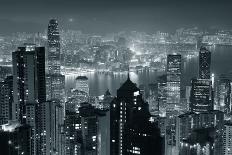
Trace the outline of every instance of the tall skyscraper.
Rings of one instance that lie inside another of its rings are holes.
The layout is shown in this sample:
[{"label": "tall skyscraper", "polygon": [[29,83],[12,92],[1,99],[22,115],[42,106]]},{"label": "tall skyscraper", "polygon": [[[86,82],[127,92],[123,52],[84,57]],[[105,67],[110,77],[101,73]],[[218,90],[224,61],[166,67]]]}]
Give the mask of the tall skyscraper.
[{"label": "tall skyscraper", "polygon": [[49,74],[60,74],[61,65],[60,58],[60,36],[58,27],[58,23],[56,19],[52,19],[49,21],[48,28],[48,35],[47,33],[48,41],[48,70]]},{"label": "tall skyscraper", "polygon": [[[117,91],[117,97],[111,102],[110,111],[110,155],[124,155],[141,154],[145,155],[150,154],[157,154],[157,155],[162,153],[162,141],[160,135],[159,129],[153,123],[149,121],[150,116],[148,104],[143,101],[142,96],[139,89],[137,88],[136,84],[131,81],[128,76],[127,80]],[[140,127],[143,126],[143,128]]]},{"label": "tall skyscraper", "polygon": [[46,97],[45,76],[45,48],[43,47],[37,47],[33,44],[25,44],[25,46],[23,47],[19,47],[16,51],[12,53],[13,65],[13,97],[14,103],[12,107],[12,119],[14,120],[18,120],[22,123],[25,123],[26,121],[27,106],[35,105],[46,101]]},{"label": "tall skyscraper", "polygon": [[60,41],[60,37],[57,20],[53,19],[52,18],[49,22],[48,29],[48,42],[47,65],[48,73],[46,76],[46,87],[47,93],[46,91],[47,96],[47,100],[58,99],[64,101],[65,99],[65,76],[61,74],[61,66]]},{"label": "tall skyscraper", "polygon": [[22,124],[26,124],[31,126],[31,140],[32,154],[35,154],[37,149],[36,145],[36,134],[39,130],[38,126],[39,126],[41,114],[40,111],[40,104],[46,101],[45,73],[45,47],[37,47],[33,44],[25,44],[25,47],[19,47],[16,51],[12,53],[13,65],[13,94],[12,115],[12,119],[17,120]]},{"label": "tall skyscraper", "polygon": [[204,47],[201,47],[199,53],[199,78],[202,79],[210,79],[210,75],[211,59],[211,52]]},{"label": "tall skyscraper", "polygon": [[181,71],[181,56],[182,55],[178,54],[167,55],[167,111],[169,112],[174,110],[180,102],[180,89]]}]

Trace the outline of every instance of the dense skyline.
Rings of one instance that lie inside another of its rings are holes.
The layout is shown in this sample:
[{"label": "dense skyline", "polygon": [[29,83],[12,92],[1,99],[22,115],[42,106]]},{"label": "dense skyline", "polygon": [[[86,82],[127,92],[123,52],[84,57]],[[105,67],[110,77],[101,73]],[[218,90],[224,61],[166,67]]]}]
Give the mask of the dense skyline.
[{"label": "dense skyline", "polygon": [[202,28],[211,28],[213,27],[230,29],[232,25],[231,16],[232,2],[228,0],[217,1],[215,0],[211,1],[207,0],[202,1],[198,0],[195,1],[185,0],[172,1],[168,0],[163,1],[159,0],[152,1],[152,0],[139,1],[139,0],[134,1],[130,0],[125,1],[121,0],[117,1],[107,0],[91,1],[71,0],[67,1],[57,0],[49,0],[31,1],[25,0],[21,1],[11,0],[7,1],[1,0],[0,11],[0,34],[7,34],[19,31],[30,32],[40,32],[46,29],[47,25],[47,20],[55,17],[60,21],[60,28],[80,30],[87,33],[97,33],[95,34],[109,33],[127,30],[130,31],[132,30],[148,32],[154,32],[158,30],[165,31],[172,31],[180,27],[187,27],[198,26]]}]

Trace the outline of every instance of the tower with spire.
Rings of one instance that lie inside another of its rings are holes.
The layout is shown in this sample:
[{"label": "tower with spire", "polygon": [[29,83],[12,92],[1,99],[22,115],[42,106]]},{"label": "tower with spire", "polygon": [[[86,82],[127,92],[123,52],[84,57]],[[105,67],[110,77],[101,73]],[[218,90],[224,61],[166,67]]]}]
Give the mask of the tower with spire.
[{"label": "tower with spire", "polygon": [[129,73],[128,78],[124,83],[117,91],[117,97],[111,102],[110,107],[110,140],[111,144],[110,145],[110,155],[124,155],[141,154],[146,155],[151,154],[155,154],[160,155],[162,151],[162,139],[160,136],[160,132],[158,128],[154,122],[149,121],[151,116],[149,112],[148,103],[143,101],[142,95],[139,88],[130,80]]}]

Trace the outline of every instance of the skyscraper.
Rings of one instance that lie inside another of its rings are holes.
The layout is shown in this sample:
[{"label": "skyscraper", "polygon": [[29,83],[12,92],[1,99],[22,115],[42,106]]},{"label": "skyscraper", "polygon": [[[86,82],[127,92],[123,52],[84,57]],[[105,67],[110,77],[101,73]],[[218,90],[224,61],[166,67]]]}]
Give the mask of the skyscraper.
[{"label": "skyscraper", "polygon": [[58,23],[56,19],[52,19],[49,21],[48,28],[48,35],[47,33],[48,41],[48,70],[49,74],[60,74],[61,63],[60,60],[60,36],[58,27]]},{"label": "skyscraper", "polygon": [[173,110],[180,102],[180,89],[181,71],[181,55],[179,54],[172,54],[167,56],[167,109],[168,107],[167,111],[169,112]]},{"label": "skyscraper", "polygon": [[18,120],[20,123],[30,125],[31,127],[31,140],[32,154],[36,153],[36,134],[39,130],[38,125],[39,127],[40,117],[41,116],[40,109],[40,104],[46,101],[45,73],[45,47],[37,47],[33,44],[25,44],[25,47],[19,47],[16,51],[12,53],[13,65],[13,94],[12,115],[12,120]]},{"label": "skyscraper", "polygon": [[124,155],[141,154],[145,155],[150,154],[161,154],[162,150],[162,144],[157,142],[161,142],[160,133],[158,128],[153,123],[149,122],[150,115],[149,111],[148,104],[143,101],[142,96],[139,89],[137,88],[136,84],[131,81],[128,76],[127,80],[117,91],[117,97],[111,102],[110,109],[110,155]]},{"label": "skyscraper", "polygon": [[211,52],[204,47],[201,47],[199,53],[199,78],[202,79],[210,79],[210,75],[211,59]]},{"label": "skyscraper", "polygon": [[82,140],[81,131],[81,119],[79,115],[75,112],[66,110],[65,119],[65,137],[66,135],[65,144],[65,151],[66,155],[80,155],[81,153],[81,138]]},{"label": "skyscraper", "polygon": [[19,47],[16,51],[12,53],[13,65],[13,95],[14,103],[12,107],[12,118],[13,120],[18,119],[21,123],[25,123],[26,117],[27,108],[26,107],[32,104],[35,105],[42,102],[46,101],[46,97],[45,76],[45,48],[43,47],[37,47],[33,44],[25,44],[25,46],[23,47]]},{"label": "skyscraper", "polygon": [[46,91],[47,96],[47,100],[56,99],[58,99],[64,101],[65,99],[65,76],[61,74],[61,64],[60,45],[60,37],[57,20],[53,19],[52,18],[49,22],[48,29],[48,44],[47,63],[47,67],[48,73],[46,76],[46,87],[47,93]]}]

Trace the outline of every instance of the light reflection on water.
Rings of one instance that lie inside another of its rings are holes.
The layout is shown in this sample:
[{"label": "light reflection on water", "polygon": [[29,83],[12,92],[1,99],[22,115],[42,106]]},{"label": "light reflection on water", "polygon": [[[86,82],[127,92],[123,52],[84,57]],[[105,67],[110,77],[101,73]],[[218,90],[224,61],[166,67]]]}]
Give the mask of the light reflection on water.
[{"label": "light reflection on water", "polygon": [[[75,78],[80,75],[84,75],[88,77],[89,80],[90,94],[96,96],[104,94],[104,93],[108,88],[112,94],[115,95],[117,90],[120,86],[127,78],[127,74],[114,74],[108,75],[95,73],[93,72],[89,72],[91,73],[87,73],[72,75],[67,75],[66,78],[66,90],[67,90],[74,87],[75,85]],[[218,75],[226,73],[227,74],[232,71],[231,65],[232,67],[232,47],[230,46],[219,46],[215,47],[209,47],[209,49],[212,53],[212,62],[211,60],[212,66],[212,71],[215,75],[217,77]],[[154,83],[157,76],[162,74],[162,73],[154,71],[150,71],[147,69],[142,70],[144,71],[136,72],[130,72],[130,77],[133,82],[137,83],[137,87],[141,84],[147,85],[150,83]],[[182,80],[183,86],[188,85],[190,85],[190,81],[192,77],[196,77],[198,73],[198,58],[190,58],[192,59],[187,59],[183,65],[183,70],[182,72],[183,76]]]}]

